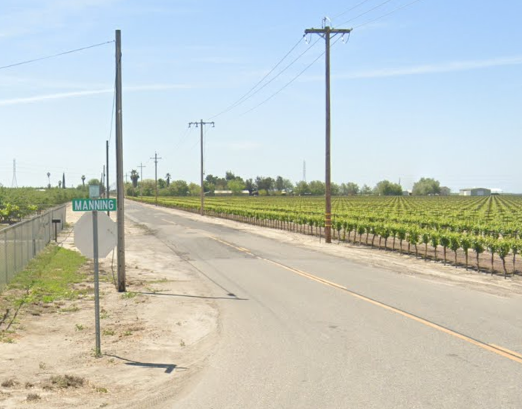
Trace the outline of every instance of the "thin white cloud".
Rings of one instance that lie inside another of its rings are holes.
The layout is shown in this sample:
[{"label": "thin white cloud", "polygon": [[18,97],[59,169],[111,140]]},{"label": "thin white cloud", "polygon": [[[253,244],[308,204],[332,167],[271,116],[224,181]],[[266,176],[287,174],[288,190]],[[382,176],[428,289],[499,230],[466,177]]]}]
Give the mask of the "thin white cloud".
[{"label": "thin white cloud", "polygon": [[[459,72],[496,67],[522,65],[522,56],[513,56],[511,57],[495,58],[483,60],[458,61],[433,64],[428,64],[397,68],[387,68],[374,70],[351,72],[336,75],[335,79],[364,79],[381,78],[401,76],[417,75],[445,73]],[[324,77],[320,76],[308,76],[307,80],[319,80],[324,81]]]},{"label": "thin white cloud", "polygon": [[516,57],[498,58],[483,60],[459,61],[437,64],[430,64],[399,68],[392,68],[343,74],[340,75],[339,78],[349,79],[368,78],[377,78],[399,76],[415,75],[439,73],[445,73],[465,71],[504,66],[517,65],[522,65],[522,56],[514,56]]},{"label": "thin white cloud", "polygon": [[13,105],[32,103],[39,102],[61,99],[92,95],[110,93],[114,91],[111,89],[101,89],[103,90],[80,91],[72,92],[41,95],[30,97],[14,98],[10,99],[0,100],[0,106]]},{"label": "thin white cloud", "polygon": [[195,88],[191,85],[187,84],[145,84],[147,85],[131,86],[123,86],[123,92],[130,91],[132,92],[137,91],[160,91],[176,89],[188,89]]},{"label": "thin white cloud", "polygon": [[[8,99],[0,100],[0,106],[5,106],[23,104],[42,102],[63,99],[87,96],[112,93],[114,89],[110,88],[105,89],[69,92],[63,93],[59,93],[40,95],[29,97],[14,98]],[[187,85],[169,84],[151,84],[147,85],[122,87],[124,92],[158,91],[161,91],[175,89],[186,89],[191,87]]]}]

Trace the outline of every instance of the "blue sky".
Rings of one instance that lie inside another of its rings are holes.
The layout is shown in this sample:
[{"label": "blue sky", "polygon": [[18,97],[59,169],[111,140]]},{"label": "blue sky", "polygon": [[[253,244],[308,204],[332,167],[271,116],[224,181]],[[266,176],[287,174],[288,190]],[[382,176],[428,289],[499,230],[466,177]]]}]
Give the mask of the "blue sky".
[{"label": "blue sky", "polygon": [[[332,101],[332,179],[338,183],[351,181],[372,186],[384,179],[402,183],[407,190],[421,177],[433,177],[453,189],[478,186],[522,193],[522,172],[519,159],[522,148],[522,46],[522,2],[511,0],[493,3],[480,0],[446,1],[420,0],[393,13],[412,0],[366,0],[309,2],[268,0],[263,2],[201,0],[146,1],[106,0],[5,0],[0,3],[0,66],[113,40],[115,29],[122,29],[123,66],[124,170],[129,172],[144,163],[143,178],[154,178],[154,152],[160,156],[158,175],[198,182],[199,178],[199,129],[187,130],[188,121],[215,120],[216,126],[205,133],[205,173],[223,176],[228,169],[244,177],[281,175],[295,182],[303,179],[303,161],[306,161],[306,180],[324,179],[324,58],[324,42],[315,36],[308,45],[302,38],[305,28],[321,27],[322,17],[329,16],[333,27],[354,29],[347,43],[339,41],[331,49]],[[17,186],[46,186],[48,171],[55,185],[65,171],[68,184],[80,185],[82,173],[88,178],[99,177],[105,160],[105,141],[110,138],[114,72],[114,43],[76,53],[0,70],[0,184],[11,187],[13,159],[17,161]],[[222,115],[216,116],[250,90],[294,45],[298,45],[267,81],[317,41],[315,45],[278,77],[252,97]],[[319,60],[287,87],[265,103],[258,105],[277,92],[319,56]],[[111,140],[111,178],[114,174],[114,131]]]}]

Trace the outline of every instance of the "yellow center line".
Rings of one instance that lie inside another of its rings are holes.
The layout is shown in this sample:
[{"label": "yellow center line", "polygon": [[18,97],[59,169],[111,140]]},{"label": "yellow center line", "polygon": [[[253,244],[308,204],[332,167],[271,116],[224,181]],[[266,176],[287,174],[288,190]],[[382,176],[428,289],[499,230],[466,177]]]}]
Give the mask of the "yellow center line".
[{"label": "yellow center line", "polygon": [[210,238],[229,247],[233,248],[239,251],[250,255],[255,257],[255,255],[249,251],[249,250],[242,247],[239,247],[232,244],[226,241],[225,241],[213,236],[207,236]]},{"label": "yellow center line", "polygon": [[475,339],[430,321],[407,312],[383,303],[352,291],[344,286],[303,271],[296,268],[290,267],[278,262],[255,255],[247,249],[237,246],[212,236],[209,237],[219,242],[235,249],[253,256],[260,260],[267,262],[306,278],[320,283],[346,292],[356,298],[397,314],[449,335],[496,354],[515,362],[522,364],[522,355],[503,347],[498,346],[494,344],[489,344]]},{"label": "yellow center line", "polygon": [[522,354],[520,354],[518,353],[503,347],[493,344],[488,344],[491,346],[495,348],[503,351],[509,354],[517,357],[522,359]]}]

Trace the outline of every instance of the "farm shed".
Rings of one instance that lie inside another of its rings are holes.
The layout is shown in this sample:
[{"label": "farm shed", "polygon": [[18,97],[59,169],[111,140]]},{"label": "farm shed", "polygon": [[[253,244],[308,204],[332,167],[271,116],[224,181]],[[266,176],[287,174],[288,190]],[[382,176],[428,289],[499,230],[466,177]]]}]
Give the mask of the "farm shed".
[{"label": "farm shed", "polygon": [[490,189],[482,188],[468,188],[466,189],[460,189],[460,195],[463,196],[486,196],[491,195],[491,191]]}]

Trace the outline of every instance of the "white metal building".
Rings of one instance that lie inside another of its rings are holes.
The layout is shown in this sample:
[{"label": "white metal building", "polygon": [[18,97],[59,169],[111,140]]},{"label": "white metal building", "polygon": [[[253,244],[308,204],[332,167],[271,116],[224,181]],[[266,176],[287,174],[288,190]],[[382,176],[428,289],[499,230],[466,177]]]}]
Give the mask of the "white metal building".
[{"label": "white metal building", "polygon": [[491,195],[491,191],[490,189],[482,188],[467,188],[465,189],[460,189],[460,195],[463,196],[487,196]]}]

